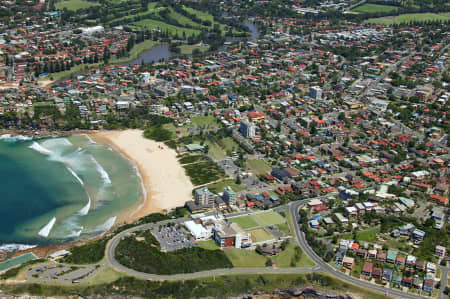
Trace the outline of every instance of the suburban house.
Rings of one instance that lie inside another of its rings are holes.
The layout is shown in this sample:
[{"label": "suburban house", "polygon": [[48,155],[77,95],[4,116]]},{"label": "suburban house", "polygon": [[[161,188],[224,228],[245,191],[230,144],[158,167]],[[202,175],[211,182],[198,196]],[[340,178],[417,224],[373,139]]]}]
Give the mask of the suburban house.
[{"label": "suburban house", "polygon": [[417,229],[415,229],[412,234],[412,237],[415,242],[423,242],[426,233],[424,231]]},{"label": "suburban house", "polygon": [[353,268],[354,262],[354,258],[350,257],[348,257],[346,256],[343,260],[343,267],[344,267],[350,270]]},{"label": "suburban house", "polygon": [[392,263],[392,264],[396,262],[396,260],[398,253],[396,250],[393,250],[389,249],[387,255],[386,260],[388,263]]},{"label": "suburban house", "polygon": [[442,246],[438,245],[437,247],[436,245],[435,251],[435,255],[440,257],[444,257],[446,253],[446,248]]},{"label": "suburban house", "polygon": [[390,282],[392,279],[393,274],[393,270],[389,268],[384,268],[383,271],[383,275],[382,279],[385,281]]},{"label": "suburban house", "polygon": [[369,262],[365,262],[363,266],[363,268],[361,274],[367,276],[372,276],[373,269],[374,267],[373,263]]}]

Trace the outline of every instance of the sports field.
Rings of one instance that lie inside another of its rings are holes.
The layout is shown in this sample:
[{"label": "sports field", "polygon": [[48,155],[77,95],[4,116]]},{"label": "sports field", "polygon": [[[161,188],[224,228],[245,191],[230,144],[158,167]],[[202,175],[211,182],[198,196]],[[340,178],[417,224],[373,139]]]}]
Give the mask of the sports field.
[{"label": "sports field", "polygon": [[256,229],[247,231],[251,234],[252,242],[256,243],[261,242],[267,241],[273,239],[273,236],[269,233],[263,228],[258,228]]},{"label": "sports field", "polygon": [[369,13],[388,12],[392,12],[397,10],[398,9],[396,6],[384,5],[374,4],[368,3],[366,3],[362,5],[356,7],[351,10],[352,12],[365,13]]},{"label": "sports field", "polygon": [[257,222],[264,226],[276,225],[277,224],[285,223],[285,219],[280,215],[277,213],[273,211],[269,211],[262,213],[253,215]]},{"label": "sports field", "polygon": [[259,223],[255,221],[253,217],[249,216],[244,216],[240,217],[232,218],[231,221],[238,224],[242,229],[246,229],[253,228],[259,226]]},{"label": "sports field", "polygon": [[240,227],[244,229],[248,229],[258,227],[262,227],[281,224],[286,223],[286,221],[281,215],[276,212],[272,211],[268,211],[266,212],[232,218],[230,218],[231,221],[237,223]]},{"label": "sports field", "polygon": [[429,21],[450,21],[450,13],[442,13],[438,14],[432,13],[414,13],[412,14],[402,14],[397,16],[393,16],[376,18],[371,18],[364,21],[364,23],[369,23],[386,25],[390,25],[404,23],[408,23],[412,21],[420,22]]},{"label": "sports field", "polygon": [[81,0],[69,0],[67,1],[63,1],[55,3],[55,8],[59,10],[63,10],[64,8],[71,11],[76,11],[80,9],[85,9],[93,6],[97,6],[99,4]]}]

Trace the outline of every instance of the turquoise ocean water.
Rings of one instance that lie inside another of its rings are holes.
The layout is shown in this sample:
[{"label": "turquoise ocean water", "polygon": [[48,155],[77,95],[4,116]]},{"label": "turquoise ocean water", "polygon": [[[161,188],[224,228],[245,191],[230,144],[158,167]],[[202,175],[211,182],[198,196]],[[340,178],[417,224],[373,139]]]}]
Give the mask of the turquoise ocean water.
[{"label": "turquoise ocean water", "polygon": [[87,135],[32,140],[2,135],[0,140],[0,248],[6,244],[20,244],[39,245],[53,243],[60,243],[102,234],[113,226],[121,212],[130,211],[138,205],[142,197],[141,182],[135,166],[110,147],[93,142]]}]

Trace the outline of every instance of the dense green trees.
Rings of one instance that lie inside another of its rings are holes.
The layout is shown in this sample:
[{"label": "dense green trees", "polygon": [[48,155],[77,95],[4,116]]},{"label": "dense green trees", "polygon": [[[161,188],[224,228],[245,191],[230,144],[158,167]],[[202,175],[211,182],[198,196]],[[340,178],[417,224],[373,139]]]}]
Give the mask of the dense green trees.
[{"label": "dense green trees", "polygon": [[107,237],[91,242],[87,243],[87,244],[70,249],[71,254],[61,260],[63,263],[78,264],[91,264],[100,262],[101,259],[103,259],[106,245],[110,238],[111,237]]},{"label": "dense green trees", "polygon": [[140,232],[139,236],[145,238],[145,241],[137,241],[135,236],[128,237],[121,240],[115,252],[117,260],[123,265],[136,270],[147,273],[164,274],[189,273],[197,272],[207,270],[223,268],[230,268],[233,266],[222,250],[207,250],[199,247],[185,248],[180,250],[168,252],[161,252],[159,248],[159,243],[150,231]]}]

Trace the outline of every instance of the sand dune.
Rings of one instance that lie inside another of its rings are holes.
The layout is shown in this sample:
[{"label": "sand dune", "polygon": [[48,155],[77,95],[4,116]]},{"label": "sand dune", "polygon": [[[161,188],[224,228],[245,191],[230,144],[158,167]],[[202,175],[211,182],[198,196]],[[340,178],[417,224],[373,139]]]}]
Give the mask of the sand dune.
[{"label": "sand dune", "polygon": [[154,212],[169,210],[179,206],[183,206],[185,202],[192,199],[192,192],[193,186],[183,167],[178,163],[176,151],[167,147],[165,144],[144,138],[141,130],[126,130],[122,131],[103,131],[90,135],[96,140],[100,142],[107,142],[120,152],[125,156],[136,163],[139,169],[146,192],[145,198],[143,202],[136,210],[126,217],[128,222],[130,222]]}]

